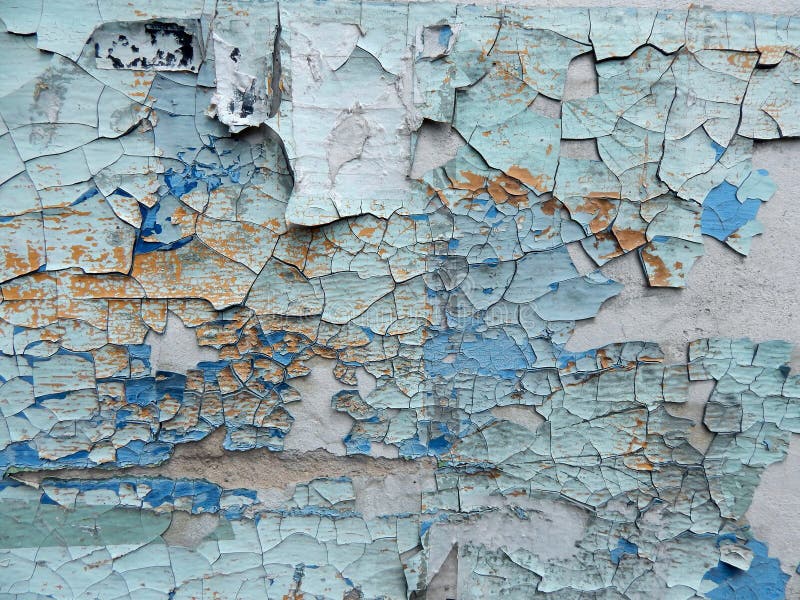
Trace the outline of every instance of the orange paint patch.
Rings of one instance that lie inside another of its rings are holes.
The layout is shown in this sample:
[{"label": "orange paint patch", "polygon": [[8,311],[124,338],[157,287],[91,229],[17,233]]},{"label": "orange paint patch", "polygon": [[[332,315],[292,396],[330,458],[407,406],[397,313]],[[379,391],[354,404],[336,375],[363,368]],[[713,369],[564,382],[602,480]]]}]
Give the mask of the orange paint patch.
[{"label": "orange paint patch", "polygon": [[613,196],[603,195],[599,192],[588,194],[584,198],[584,202],[574,207],[570,212],[574,212],[592,215],[592,219],[589,223],[589,228],[592,233],[597,233],[607,228],[611,223],[616,215],[617,203],[612,201]]},{"label": "orange paint patch", "polygon": [[647,242],[645,232],[631,229],[619,229],[613,226],[612,230],[620,247],[627,252],[635,249],[643,245]]},{"label": "orange paint patch", "polygon": [[647,274],[650,285],[658,287],[671,287],[670,281],[672,274],[662,259],[644,249],[641,253],[641,258],[650,269]]},{"label": "orange paint patch", "polygon": [[508,168],[507,173],[510,176],[520,181],[540,193],[550,190],[552,187],[552,178],[544,174],[534,175],[527,169],[516,165]]}]

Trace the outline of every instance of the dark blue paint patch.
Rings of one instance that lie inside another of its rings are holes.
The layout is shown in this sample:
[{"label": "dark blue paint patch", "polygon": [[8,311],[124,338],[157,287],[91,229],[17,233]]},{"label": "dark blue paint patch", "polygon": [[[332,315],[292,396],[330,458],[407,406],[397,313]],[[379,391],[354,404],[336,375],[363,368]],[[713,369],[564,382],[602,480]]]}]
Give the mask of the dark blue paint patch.
[{"label": "dark blue paint patch", "polygon": [[449,25],[445,25],[440,27],[438,37],[438,43],[443,47],[447,48],[453,35],[453,31]]},{"label": "dark blue paint patch", "polygon": [[159,464],[167,460],[171,454],[172,446],[173,445],[161,442],[153,442],[147,443],[141,440],[135,440],[117,449],[116,464],[119,466],[145,466]]},{"label": "dark blue paint patch", "polygon": [[[134,245],[134,255],[160,250],[175,250],[189,243],[194,237],[193,235],[167,242],[153,241],[149,241],[143,238],[159,235],[163,232],[163,227],[158,218],[158,213],[161,206],[159,201],[151,207],[140,204],[141,224]],[[167,222],[171,220],[171,217],[166,217]]]},{"label": "dark blue paint patch", "polygon": [[47,493],[43,492],[41,495],[40,499],[40,503],[42,504],[49,505],[54,505],[58,506],[59,504],[52,499]]},{"label": "dark blue paint patch", "polygon": [[719,160],[724,153],[726,149],[725,147],[712,140],[710,144],[713,149],[714,149],[715,153],[715,161],[719,161]]},{"label": "dark blue paint patch", "polygon": [[143,370],[149,371],[151,368],[151,364],[150,360],[151,356],[151,347],[147,344],[137,344],[135,345],[131,344],[126,346],[131,361],[138,361],[142,363]]},{"label": "dark blue paint patch", "polygon": [[143,406],[155,403],[167,395],[182,404],[186,380],[185,374],[158,371],[155,377],[145,377],[138,379],[132,379],[122,380],[125,384],[126,402]]},{"label": "dark blue paint patch", "polygon": [[609,550],[610,558],[613,564],[618,565],[624,556],[638,556],[638,546],[635,544],[624,538],[618,538],[617,545],[615,548]]},{"label": "dark blue paint patch", "polygon": [[87,200],[100,194],[99,190],[97,188],[93,188],[88,190],[79,196],[76,200],[72,202],[70,206],[74,206],[78,205]]},{"label": "dark blue paint patch", "polygon": [[132,411],[123,408],[118,410],[115,415],[115,429],[119,429],[123,428],[127,425],[129,418],[133,415]]},{"label": "dark blue paint patch", "polygon": [[47,462],[39,458],[38,453],[28,442],[15,442],[5,447],[0,453],[0,471],[5,473],[9,466],[13,466],[21,468],[28,468],[41,467]]},{"label": "dark blue paint patch", "polygon": [[259,339],[264,345],[271,346],[284,340],[287,332],[281,331],[270,331],[268,332],[262,332],[258,335]]},{"label": "dark blue paint patch", "polygon": [[754,539],[747,542],[746,546],[755,552],[750,567],[746,572],[721,562],[707,572],[703,578],[718,584],[716,588],[706,593],[706,597],[712,600],[783,600],[785,596],[785,589],[789,576],[781,571],[779,559],[769,557],[767,545]]},{"label": "dark blue paint patch", "polygon": [[134,198],[134,196],[122,188],[117,187],[113,192],[112,195],[118,195],[122,197],[129,198]]},{"label": "dark blue paint patch", "polygon": [[736,196],[737,188],[726,181],[710,191],[703,204],[703,209],[701,217],[701,229],[702,233],[723,241],[747,223],[755,218],[762,202],[757,199],[748,199],[740,203]]},{"label": "dark blue paint patch", "polygon": [[[225,492],[226,495],[232,495],[244,497],[250,500],[255,502],[257,499],[257,491],[245,488],[235,488]],[[349,479],[344,478],[339,478],[339,480],[344,479],[349,482]]]},{"label": "dark blue paint patch", "polygon": [[169,189],[170,193],[179,198],[195,189],[201,179],[192,173],[192,168],[187,165],[183,172],[179,173],[170,168],[164,175],[164,179]]},{"label": "dark blue paint patch", "polygon": [[371,443],[369,439],[361,437],[354,437],[349,434],[343,438],[347,454],[369,454],[371,449]]},{"label": "dark blue paint patch", "polygon": [[224,369],[230,365],[230,361],[226,360],[220,360],[218,361],[204,361],[197,363],[197,368],[203,372],[203,378],[205,383],[215,382],[219,373]]},{"label": "dark blue paint patch", "polygon": [[126,402],[143,406],[154,403],[156,399],[155,390],[155,381],[153,377],[145,377],[145,378],[125,380],[125,388]]},{"label": "dark blue paint patch", "polygon": [[149,482],[150,492],[144,497],[144,501],[153,507],[159,507],[166,503],[173,503],[175,495],[175,483],[164,479],[154,480]]},{"label": "dark blue paint patch", "polygon": [[0,472],[6,472],[10,466],[24,470],[32,470],[47,469],[56,466],[63,468],[87,468],[94,465],[89,459],[87,451],[81,451],[61,457],[54,461],[40,458],[36,449],[28,442],[14,442],[5,447],[0,453]]},{"label": "dark blue paint patch", "polygon": [[431,453],[435,455],[440,455],[448,451],[452,447],[452,443],[447,436],[443,435],[437,437],[430,440],[428,444],[428,448]]}]

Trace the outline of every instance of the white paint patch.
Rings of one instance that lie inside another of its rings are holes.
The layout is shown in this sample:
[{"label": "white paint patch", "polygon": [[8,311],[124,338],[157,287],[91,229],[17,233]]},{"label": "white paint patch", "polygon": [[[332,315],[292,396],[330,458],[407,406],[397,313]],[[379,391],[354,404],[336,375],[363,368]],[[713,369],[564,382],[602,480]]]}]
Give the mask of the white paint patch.
[{"label": "white paint patch", "polygon": [[145,338],[144,343],[151,346],[151,362],[153,374],[157,371],[165,371],[185,374],[189,369],[196,369],[199,362],[219,360],[219,353],[215,348],[204,346],[199,346],[194,331],[184,325],[180,318],[170,312],[167,317],[167,322],[163,335],[150,330]]},{"label": "white paint patch", "polygon": [[[345,386],[333,376],[334,360],[317,357],[307,362],[310,372],[307,376],[291,380],[291,385],[301,393],[301,400],[286,406],[295,420],[290,431],[284,439],[284,450],[304,452],[321,449],[337,456],[346,456],[343,439],[350,431],[354,422],[347,414],[334,410],[331,405],[331,397],[339,391],[352,388]],[[398,458],[397,447],[373,442],[371,456],[377,457]],[[363,397],[374,388],[374,379],[362,371],[357,374],[360,384],[358,388]]]},{"label": "white paint patch", "polygon": [[413,178],[419,178],[431,170],[443,166],[456,157],[459,150],[467,144],[457,131],[448,123],[441,123],[430,121],[424,121],[417,133],[415,149],[409,176]]},{"label": "white paint patch", "polygon": [[495,418],[509,421],[527,428],[532,432],[536,430],[545,420],[535,409],[533,406],[510,405],[508,406],[499,406],[491,409],[491,413]]},{"label": "white paint patch", "polygon": [[433,472],[420,469],[419,475],[399,474],[392,474],[377,480],[374,476],[357,476],[352,478],[356,496],[356,510],[368,519],[375,518],[381,515],[405,513],[419,513],[420,509],[422,492],[436,490]]}]

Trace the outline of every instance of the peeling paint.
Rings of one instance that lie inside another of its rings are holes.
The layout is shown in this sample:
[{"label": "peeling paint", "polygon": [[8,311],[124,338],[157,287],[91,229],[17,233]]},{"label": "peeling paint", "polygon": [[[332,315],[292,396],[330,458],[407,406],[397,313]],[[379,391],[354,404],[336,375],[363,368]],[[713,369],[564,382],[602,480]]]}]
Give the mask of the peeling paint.
[{"label": "peeling paint", "polygon": [[[691,342],[687,361],[668,361],[653,341],[620,342],[576,352],[565,349],[577,322],[593,318],[623,288],[598,268],[635,251],[650,287],[681,288],[710,236],[744,256],[761,228],[756,215],[777,187],[752,159],[754,142],[798,136],[800,36],[792,18],[706,10],[554,9],[421,3],[244,1],[80,3],[71,9],[43,0],[0,5],[0,307],[0,566],[0,595],[11,598],[418,598],[446,586],[459,597],[657,598],[783,598],[788,577],[748,526],[746,516],[765,468],[786,458],[791,434],[800,432],[800,379],[790,372],[790,342],[716,338]],[[195,477],[147,475],[139,467],[165,466],[187,446],[219,440],[226,451],[271,452],[310,462],[317,452],[355,466],[383,460],[384,472],[295,478],[291,499],[278,499],[268,473],[245,489]],[[690,399],[690,381],[712,381],[700,425],[678,415]],[[590,64],[598,87],[579,97],[565,92],[573,61]],[[567,249],[579,244],[597,268],[579,270]]]}]

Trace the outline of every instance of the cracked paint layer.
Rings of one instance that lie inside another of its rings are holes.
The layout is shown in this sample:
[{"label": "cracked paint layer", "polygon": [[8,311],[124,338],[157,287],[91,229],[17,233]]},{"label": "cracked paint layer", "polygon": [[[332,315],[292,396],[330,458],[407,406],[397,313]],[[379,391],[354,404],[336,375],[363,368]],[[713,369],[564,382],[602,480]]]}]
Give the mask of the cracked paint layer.
[{"label": "cracked paint layer", "polygon": [[[11,598],[423,598],[453,556],[457,597],[572,598],[782,598],[788,577],[747,525],[745,515],[765,467],[785,458],[791,433],[800,433],[800,378],[789,371],[791,343],[709,338],[690,343],[686,364],[666,364],[658,344],[646,341],[615,343],[578,353],[564,349],[577,321],[591,318],[623,288],[598,267],[635,250],[651,287],[682,287],[708,236],[745,255],[760,229],[756,212],[776,191],[767,171],[752,164],[753,142],[800,135],[800,29],[791,17],[693,10],[555,9],[415,3],[291,2],[230,0],[72,3],[0,1],[0,389],[0,596]],[[330,410],[353,423],[341,442],[344,454],[431,461],[433,478],[408,512],[365,517],[356,510],[356,489],[347,478],[321,477],[295,487],[291,501],[279,502],[259,489],[230,489],[207,480],[126,474],[125,468],[163,465],[179,446],[224,430],[224,449],[282,451],[303,399],[297,384],[320,359],[329,360],[339,389],[330,395]],[[700,449],[689,440],[692,423],[670,411],[688,400],[690,381],[714,381],[702,418],[712,442]],[[434,167],[420,170],[425,125],[442,124],[462,143]],[[598,90],[578,100],[564,95],[570,63],[592,53]],[[163,362],[169,322],[177,320],[197,344],[196,360]],[[86,478],[30,480],[24,472],[87,468]],[[598,268],[581,274],[566,248],[578,242]],[[598,159],[573,158],[564,149],[578,140],[596,147]]]}]

